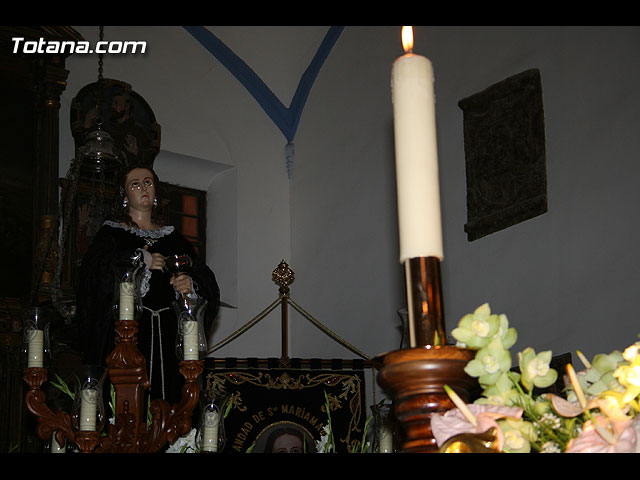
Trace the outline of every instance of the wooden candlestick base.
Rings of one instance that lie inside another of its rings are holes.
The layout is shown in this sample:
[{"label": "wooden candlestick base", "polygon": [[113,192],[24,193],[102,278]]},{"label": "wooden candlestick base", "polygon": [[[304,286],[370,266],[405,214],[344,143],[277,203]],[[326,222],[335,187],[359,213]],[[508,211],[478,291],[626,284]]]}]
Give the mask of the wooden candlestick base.
[{"label": "wooden candlestick base", "polygon": [[26,407],[38,420],[37,435],[45,441],[55,433],[58,444],[62,445],[67,441],[76,444],[83,453],[155,453],[189,432],[192,426],[191,416],[198,403],[200,391],[198,380],[204,369],[204,360],[188,360],[179,362],[179,371],[185,379],[180,400],[175,406],[162,399],[151,400],[148,413],[153,416],[149,427],[146,421],[147,413],[143,402],[144,392],[150,387],[146,371],[146,360],[137,347],[138,322],[129,320],[115,322],[116,342],[114,349],[107,358],[109,376],[115,391],[115,414],[114,423],[107,426],[107,435],[102,435],[97,431],[75,431],[69,413],[50,410],[46,403],[46,397],[41,387],[49,376],[46,368],[31,367],[24,370],[24,379],[29,388],[25,396]]},{"label": "wooden candlestick base", "polygon": [[377,376],[378,383],[393,401],[395,415],[401,425],[404,435],[401,451],[405,453],[437,453],[438,449],[430,427],[431,414],[442,413],[455,406],[444,390],[444,385],[448,385],[467,403],[478,386],[476,380],[464,373],[464,367],[475,356],[475,351],[448,345],[410,348],[398,350],[379,355],[373,359],[373,365],[379,372]]}]

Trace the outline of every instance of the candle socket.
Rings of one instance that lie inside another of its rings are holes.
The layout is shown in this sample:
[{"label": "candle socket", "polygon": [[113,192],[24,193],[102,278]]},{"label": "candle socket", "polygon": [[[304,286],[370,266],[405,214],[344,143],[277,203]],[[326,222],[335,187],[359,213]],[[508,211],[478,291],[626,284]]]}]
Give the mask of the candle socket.
[{"label": "candle socket", "polygon": [[444,386],[450,386],[466,404],[471,401],[477,389],[477,380],[469,376],[464,369],[468,362],[474,358],[475,351],[450,345],[441,345],[400,349],[377,356],[372,360],[372,364],[378,371],[377,382],[394,403],[394,415],[401,427],[400,451],[406,453],[438,453],[438,447],[431,429],[431,417],[435,414],[441,414],[456,406],[446,392]]},{"label": "candle socket", "polygon": [[406,260],[404,264],[405,270],[410,346],[415,347],[444,345],[446,341],[442,296],[440,261],[438,257],[428,256],[430,257],[415,257]]}]

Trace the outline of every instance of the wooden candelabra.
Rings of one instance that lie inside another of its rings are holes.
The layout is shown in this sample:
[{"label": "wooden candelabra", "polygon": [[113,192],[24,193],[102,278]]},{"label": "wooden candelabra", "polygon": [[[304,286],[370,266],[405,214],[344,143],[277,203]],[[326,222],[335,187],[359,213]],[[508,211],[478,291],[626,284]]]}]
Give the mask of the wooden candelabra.
[{"label": "wooden candelabra", "polygon": [[115,391],[116,400],[114,424],[108,424],[105,437],[98,431],[75,430],[69,413],[59,411],[53,412],[46,404],[46,397],[41,387],[48,378],[47,368],[31,367],[24,369],[24,379],[30,388],[25,397],[27,407],[38,419],[37,434],[44,441],[54,436],[59,445],[64,445],[66,441],[77,445],[82,453],[154,453],[189,432],[192,424],[191,415],[198,402],[200,391],[197,381],[203,370],[204,360],[189,360],[180,362],[180,371],[185,379],[181,400],[174,406],[159,398],[150,402],[151,424],[147,427],[143,393],[150,387],[146,371],[146,360],[137,347],[138,322],[133,320],[120,320],[115,322],[116,342],[114,349],[107,359],[108,374]]},{"label": "wooden candelabra", "polygon": [[430,424],[432,415],[455,407],[444,389],[444,385],[450,386],[465,402],[469,401],[478,382],[466,374],[464,367],[474,357],[475,351],[446,344],[441,288],[440,261],[437,257],[420,257],[407,260],[405,267],[407,289],[410,347],[385,353],[374,358],[373,365],[379,372],[376,380],[393,401],[395,415],[402,428],[403,438],[401,450],[406,453],[433,453],[439,451],[432,433]]}]

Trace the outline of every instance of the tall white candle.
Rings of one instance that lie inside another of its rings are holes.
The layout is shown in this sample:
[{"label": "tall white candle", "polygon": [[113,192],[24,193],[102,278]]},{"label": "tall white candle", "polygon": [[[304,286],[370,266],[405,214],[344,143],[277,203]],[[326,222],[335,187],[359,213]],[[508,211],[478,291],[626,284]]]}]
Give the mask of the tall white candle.
[{"label": "tall white candle", "polygon": [[203,434],[202,451],[217,452],[218,446],[219,413],[215,411],[207,411],[204,416],[204,425]]},{"label": "tall white candle", "polygon": [[391,427],[388,423],[381,426],[379,431],[380,439],[379,453],[393,453],[393,435]]},{"label": "tall white candle", "polygon": [[[400,262],[404,263],[409,258],[434,256],[443,259],[439,180],[435,116],[434,79],[432,64],[427,58],[412,53],[413,44],[412,33],[409,39],[403,39],[406,53],[394,61],[391,78],[394,124],[400,255]],[[403,27],[403,34],[411,32],[410,27]]]},{"label": "tall white candle", "polygon": [[183,338],[184,360],[199,360],[198,337],[198,326],[197,321],[189,320],[183,323],[184,333]]},{"label": "tall white candle", "polygon": [[44,330],[34,329],[29,331],[28,338],[28,358],[27,365],[29,368],[34,367],[43,367],[44,339]]},{"label": "tall white candle", "polygon": [[97,399],[98,392],[94,389],[83,389],[81,392],[81,403],[79,425],[80,423],[79,429],[82,431],[93,431],[96,429],[97,413]]},{"label": "tall white candle", "polygon": [[119,320],[134,320],[134,290],[135,286],[133,282],[120,282],[119,309]]}]

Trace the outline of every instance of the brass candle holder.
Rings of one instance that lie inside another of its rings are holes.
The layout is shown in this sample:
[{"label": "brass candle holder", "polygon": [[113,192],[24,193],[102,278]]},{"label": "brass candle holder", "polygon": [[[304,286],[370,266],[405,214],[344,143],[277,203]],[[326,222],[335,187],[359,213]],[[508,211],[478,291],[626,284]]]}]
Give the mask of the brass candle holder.
[{"label": "brass candle holder", "polygon": [[474,351],[446,344],[446,339],[441,284],[440,261],[438,257],[417,257],[405,261],[405,275],[407,282],[407,291],[410,347],[381,354],[373,359],[373,365],[379,372],[377,376],[378,383],[393,401],[395,415],[400,424],[403,436],[401,450],[406,453],[436,453],[438,449],[430,427],[431,415],[444,412],[455,406],[444,390],[444,385],[451,387],[465,402],[469,400],[478,383],[464,371],[465,366],[474,356]]}]

